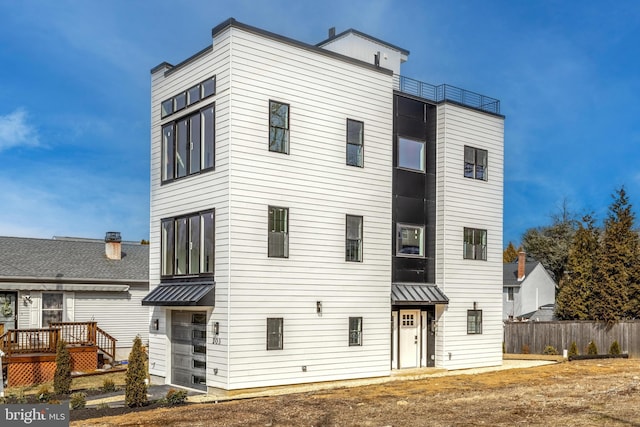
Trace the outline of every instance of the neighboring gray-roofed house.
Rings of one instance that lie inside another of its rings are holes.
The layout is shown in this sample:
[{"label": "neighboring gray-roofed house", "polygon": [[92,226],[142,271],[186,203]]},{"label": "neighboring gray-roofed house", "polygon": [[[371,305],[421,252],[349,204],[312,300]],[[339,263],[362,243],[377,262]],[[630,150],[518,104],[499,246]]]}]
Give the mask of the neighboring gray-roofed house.
[{"label": "neighboring gray-roofed house", "polygon": [[126,359],[136,335],[140,335],[144,343],[148,341],[148,310],[140,304],[149,289],[148,270],[149,251],[147,245],[131,242],[121,242],[119,233],[107,233],[106,240],[60,237],[49,239],[10,237],[0,237],[0,330],[39,328],[46,328],[49,322],[75,322],[96,321],[99,327],[118,340],[116,359]]},{"label": "neighboring gray-roofed house", "polygon": [[503,273],[503,320],[510,320],[524,319],[524,315],[533,313],[543,306],[555,303],[556,284],[551,276],[540,262],[527,258],[525,252],[520,252],[518,258],[515,262],[504,264]]}]

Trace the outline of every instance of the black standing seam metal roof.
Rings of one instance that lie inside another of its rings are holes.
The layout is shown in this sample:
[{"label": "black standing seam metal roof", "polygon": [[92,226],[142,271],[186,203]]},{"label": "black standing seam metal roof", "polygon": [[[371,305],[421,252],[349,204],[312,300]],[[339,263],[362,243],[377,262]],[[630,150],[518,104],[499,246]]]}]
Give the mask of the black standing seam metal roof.
[{"label": "black standing seam metal roof", "polygon": [[450,301],[446,296],[436,285],[430,284],[398,284],[394,283],[392,286],[391,298],[394,305],[417,305],[446,304]]},{"label": "black standing seam metal roof", "polygon": [[215,306],[215,283],[191,283],[175,284],[161,284],[151,291],[148,295],[143,298],[142,303],[143,306]]}]

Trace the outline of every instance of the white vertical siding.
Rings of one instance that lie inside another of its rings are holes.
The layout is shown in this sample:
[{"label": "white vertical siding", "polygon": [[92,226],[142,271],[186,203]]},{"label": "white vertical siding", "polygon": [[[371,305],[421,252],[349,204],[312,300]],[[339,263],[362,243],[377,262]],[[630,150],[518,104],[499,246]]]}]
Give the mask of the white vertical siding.
[{"label": "white vertical siding", "polygon": [[[437,343],[437,365],[448,369],[497,365],[501,364],[502,320],[502,255],[504,118],[447,103],[438,106],[437,143],[437,211],[436,252],[436,280],[449,299],[449,303],[444,309],[439,320]],[[486,261],[463,259],[463,227],[487,229],[488,248]],[[487,181],[464,178],[463,173],[465,145],[487,150],[489,163]],[[473,309],[474,301],[483,314],[482,334],[467,334],[467,310]]]},{"label": "white vertical siding", "polygon": [[[235,29],[233,33],[232,68],[233,102],[231,108],[231,287],[229,319],[231,389],[371,376],[388,375],[390,366],[389,354],[391,190],[392,92],[391,76],[310,51]],[[269,204],[289,208],[289,259],[267,258],[267,221]],[[268,152],[269,99],[290,104],[290,155]],[[364,216],[364,263],[345,263],[345,214]],[[364,168],[346,166],[346,118],[364,121]],[[267,317],[282,317],[284,321],[284,350],[266,351],[266,321]],[[348,347],[348,316],[363,316],[363,347]],[[322,315],[316,314],[316,301],[322,301]]]}]

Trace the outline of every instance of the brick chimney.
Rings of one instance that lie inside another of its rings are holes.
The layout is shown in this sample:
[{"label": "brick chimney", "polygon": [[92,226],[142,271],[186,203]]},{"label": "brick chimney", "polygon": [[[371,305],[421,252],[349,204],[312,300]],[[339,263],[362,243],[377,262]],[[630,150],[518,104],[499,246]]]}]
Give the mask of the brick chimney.
[{"label": "brick chimney", "polygon": [[120,232],[107,232],[105,238],[105,252],[108,259],[113,260],[121,260],[121,236]]},{"label": "brick chimney", "polygon": [[525,275],[526,254],[523,250],[518,253],[518,267],[517,280],[520,281],[524,280],[525,276]]}]

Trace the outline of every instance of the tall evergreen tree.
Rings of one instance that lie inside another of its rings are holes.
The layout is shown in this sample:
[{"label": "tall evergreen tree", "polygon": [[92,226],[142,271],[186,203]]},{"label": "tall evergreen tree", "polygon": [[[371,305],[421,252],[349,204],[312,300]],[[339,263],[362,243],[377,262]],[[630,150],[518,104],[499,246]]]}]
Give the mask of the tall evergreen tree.
[{"label": "tall evergreen tree", "polygon": [[638,234],[633,230],[635,218],[625,188],[621,187],[613,196],[614,200],[609,207],[609,212],[604,224],[604,229],[598,259],[596,278],[593,289],[592,312],[594,318],[609,323],[615,322],[622,319],[634,317],[638,310],[636,300],[638,284],[638,264],[640,260],[639,251],[640,247]]},{"label": "tall evergreen tree", "polygon": [[142,346],[142,342],[140,336],[135,337],[132,349],[129,355],[126,375],[125,396],[125,402],[128,407],[139,407],[147,404],[147,385],[145,381],[147,377],[147,370],[145,360],[145,355]]},{"label": "tall evergreen tree", "polygon": [[510,263],[516,260],[518,256],[518,253],[515,248],[511,241],[510,241],[507,247],[503,252],[503,263]]},{"label": "tall evergreen tree", "polygon": [[561,320],[591,320],[591,312],[592,290],[596,268],[596,259],[599,243],[599,232],[595,225],[595,221],[591,215],[585,215],[579,224],[569,251],[566,274],[558,293],[556,300],[555,313],[557,318]]}]

